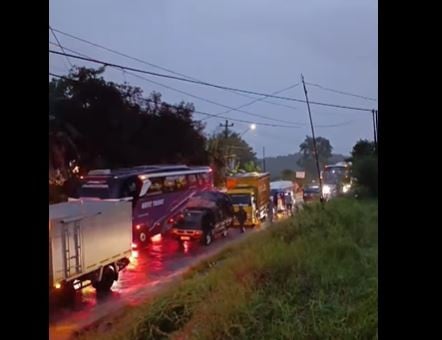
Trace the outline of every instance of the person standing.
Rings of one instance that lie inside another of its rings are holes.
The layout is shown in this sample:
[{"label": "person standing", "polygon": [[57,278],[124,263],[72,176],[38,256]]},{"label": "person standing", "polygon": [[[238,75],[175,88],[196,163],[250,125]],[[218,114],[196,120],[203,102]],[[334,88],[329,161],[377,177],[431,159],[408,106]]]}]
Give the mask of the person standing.
[{"label": "person standing", "polygon": [[285,197],[285,203],[287,211],[287,215],[292,216],[293,214],[293,200],[292,196],[290,192],[288,192]]},{"label": "person standing", "polygon": [[273,203],[273,199],[272,196],[269,200],[268,209],[268,218],[270,223],[274,222],[273,221],[273,216],[274,212],[273,210],[274,208]]},{"label": "person standing", "polygon": [[241,233],[244,233],[245,231],[245,223],[247,219],[247,214],[242,206],[240,206],[238,211],[236,215],[240,227]]}]

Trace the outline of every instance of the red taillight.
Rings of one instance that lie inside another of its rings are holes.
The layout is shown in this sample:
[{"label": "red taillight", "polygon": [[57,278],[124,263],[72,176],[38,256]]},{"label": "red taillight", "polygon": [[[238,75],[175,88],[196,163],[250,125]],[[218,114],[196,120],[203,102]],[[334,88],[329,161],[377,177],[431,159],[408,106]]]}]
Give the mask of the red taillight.
[{"label": "red taillight", "polygon": [[136,230],[140,230],[141,229],[141,225],[136,225]]},{"label": "red taillight", "polygon": [[172,224],[176,221],[172,218],[170,218],[168,221],[169,224]]},{"label": "red taillight", "polygon": [[153,236],[152,235],[151,240],[153,242],[160,242],[162,240],[162,236],[161,234],[157,234]]}]

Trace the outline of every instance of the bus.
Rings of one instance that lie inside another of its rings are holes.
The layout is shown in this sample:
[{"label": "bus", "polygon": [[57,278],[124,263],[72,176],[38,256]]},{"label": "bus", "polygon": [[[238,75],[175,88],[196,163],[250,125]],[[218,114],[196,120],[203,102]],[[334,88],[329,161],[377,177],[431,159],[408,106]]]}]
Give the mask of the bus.
[{"label": "bus", "polygon": [[350,190],[352,185],[351,168],[351,163],[344,162],[340,162],[332,165],[326,165],[322,173],[323,193],[323,197],[327,199],[342,194],[346,194]]},{"label": "bus", "polygon": [[88,200],[92,199],[99,200],[132,200],[133,238],[132,248],[141,248],[146,246],[151,240],[168,231],[173,225],[176,219],[184,209],[188,200],[197,193],[213,189],[213,177],[211,168],[203,166],[194,167],[183,165],[151,165],[122,169],[101,169],[89,171],[88,175],[80,177],[80,182],[76,191],[75,199]]}]

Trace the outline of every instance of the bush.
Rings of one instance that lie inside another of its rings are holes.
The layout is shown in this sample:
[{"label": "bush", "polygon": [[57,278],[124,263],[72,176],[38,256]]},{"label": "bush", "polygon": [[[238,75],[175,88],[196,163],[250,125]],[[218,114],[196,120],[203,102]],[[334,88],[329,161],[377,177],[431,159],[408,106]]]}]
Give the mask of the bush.
[{"label": "bush", "polygon": [[378,193],[378,160],[376,156],[365,156],[354,161],[353,170],[354,175],[357,180],[357,192],[359,196],[364,196],[364,194],[371,195],[377,197]]}]

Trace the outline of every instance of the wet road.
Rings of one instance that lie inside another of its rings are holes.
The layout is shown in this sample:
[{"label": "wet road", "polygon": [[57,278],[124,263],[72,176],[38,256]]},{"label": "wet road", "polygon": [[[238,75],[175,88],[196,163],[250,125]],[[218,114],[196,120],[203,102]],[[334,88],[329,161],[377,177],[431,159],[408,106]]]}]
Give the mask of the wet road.
[{"label": "wet road", "polygon": [[125,306],[133,306],[141,303],[159,289],[179,276],[189,268],[204,259],[217,253],[229,245],[235,243],[257,231],[265,229],[266,224],[259,228],[249,229],[243,234],[237,229],[231,229],[227,238],[221,237],[208,246],[203,246],[196,242],[186,242],[183,247],[176,241],[167,236],[153,243],[145,250],[133,251],[130,264],[120,275],[118,282],[115,282],[111,293],[104,297],[97,296],[93,287],[87,287],[78,293],[75,309],[55,309],[50,316],[50,339],[66,339],[75,332],[120,309]]}]

